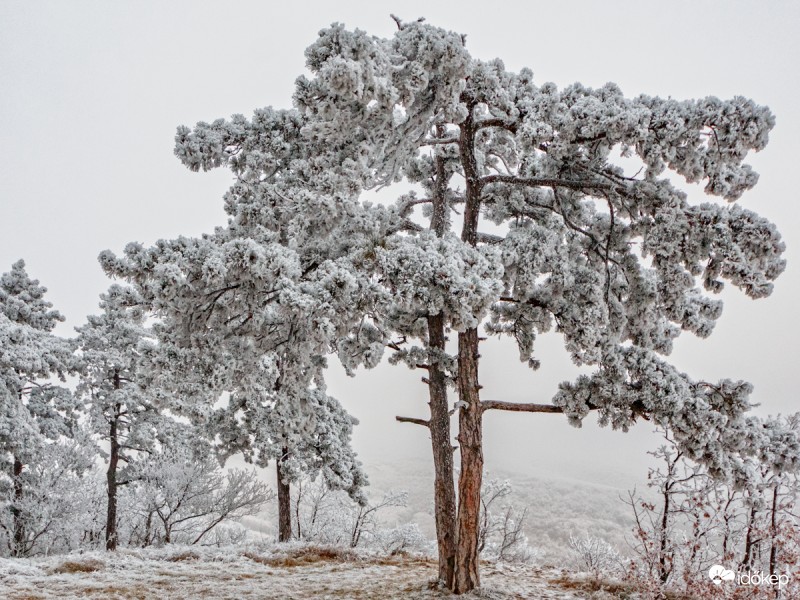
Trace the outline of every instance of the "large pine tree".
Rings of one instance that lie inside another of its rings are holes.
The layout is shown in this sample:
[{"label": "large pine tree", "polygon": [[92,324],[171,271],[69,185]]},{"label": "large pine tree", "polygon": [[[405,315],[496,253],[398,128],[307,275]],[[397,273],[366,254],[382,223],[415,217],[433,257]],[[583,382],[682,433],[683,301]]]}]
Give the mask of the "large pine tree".
[{"label": "large pine tree", "polygon": [[[782,240],[772,224],[734,202],[758,181],[745,156],[764,148],[775,120],[769,110],[743,98],[682,101],[649,97],[626,98],[614,83],[598,89],[535,84],[531,71],[508,72],[499,60],[486,62],[469,56],[462,36],[421,23],[399,23],[394,38],[381,39],[334,24],[305,52],[311,76],[297,79],[294,110],[262,109],[249,120],[241,116],[178,129],[176,155],[193,170],[228,166],[238,179],[224,199],[230,223],[204,239],[163,242],[150,249],[130,245],[123,258],[103,255],[105,269],[134,281],[153,304],[171,315],[170,327],[187,341],[202,337],[225,349],[228,365],[248,356],[257,361],[289,344],[300,361],[312,365],[334,350],[348,369],[377,364],[387,346],[395,359],[429,372],[431,419],[404,419],[430,428],[436,465],[436,505],[441,577],[458,594],[478,587],[478,526],[483,459],[482,416],[487,409],[565,414],[576,426],[592,411],[605,423],[624,430],[643,416],[670,430],[682,451],[717,474],[747,475],[743,458],[749,454],[780,469],[797,467],[800,452],[796,438],[773,421],[763,423],[748,415],[750,385],[742,381],[695,382],[665,360],[682,330],[707,337],[723,309],[715,295],[727,281],[754,298],[765,297],[784,268]],[[593,373],[563,384],[555,397],[522,404],[480,398],[480,324],[490,333],[514,337],[523,360],[536,369],[535,336],[555,328],[576,364],[595,368]],[[404,194],[389,208],[362,200],[361,191],[403,180],[421,185],[422,195]],[[455,511],[447,385],[457,389],[459,475],[457,516]],[[702,182],[710,200],[694,204],[672,181]],[[457,354],[447,354],[446,334],[457,333]],[[620,154],[634,169],[620,167]]]}]

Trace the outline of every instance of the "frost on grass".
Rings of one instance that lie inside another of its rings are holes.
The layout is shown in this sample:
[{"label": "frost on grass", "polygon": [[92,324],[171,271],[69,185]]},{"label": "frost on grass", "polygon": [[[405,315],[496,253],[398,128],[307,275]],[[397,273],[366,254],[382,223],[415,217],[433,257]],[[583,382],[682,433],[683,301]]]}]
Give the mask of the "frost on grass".
[{"label": "frost on grass", "polygon": [[[438,588],[432,582],[436,574],[436,561],[421,555],[402,555],[388,556],[374,552],[303,543],[291,543],[280,545],[256,544],[217,548],[199,547],[176,547],[157,549],[123,549],[111,554],[96,552],[68,556],[28,559],[9,559],[0,563],[0,593],[8,599],[121,598],[205,598],[222,599],[259,598],[304,599],[430,599],[451,597],[449,593]],[[569,599],[581,597],[552,583],[564,575],[558,572],[520,566],[486,565],[483,587],[466,596],[470,598],[508,599],[517,598]]]}]

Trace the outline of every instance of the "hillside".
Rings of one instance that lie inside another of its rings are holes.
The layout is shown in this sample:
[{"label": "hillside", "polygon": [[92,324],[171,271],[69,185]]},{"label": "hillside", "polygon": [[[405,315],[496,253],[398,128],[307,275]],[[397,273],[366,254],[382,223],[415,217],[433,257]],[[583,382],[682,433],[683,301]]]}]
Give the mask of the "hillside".
[{"label": "hillside", "polygon": [[[531,546],[538,551],[539,562],[545,564],[562,564],[569,556],[568,540],[571,534],[582,536],[587,534],[604,539],[624,553],[627,548],[626,538],[633,528],[630,510],[621,500],[627,493],[626,488],[546,474],[527,475],[508,471],[496,470],[486,474],[485,479],[509,480],[513,488],[511,496],[502,502],[512,504],[520,510],[527,508],[528,514],[525,524],[525,531]],[[409,491],[408,506],[384,517],[400,523],[416,522],[427,537],[434,539],[434,530],[432,489],[433,473],[430,461],[415,459],[399,459],[389,464],[366,464],[370,480],[370,494],[379,495],[389,489]]]}]

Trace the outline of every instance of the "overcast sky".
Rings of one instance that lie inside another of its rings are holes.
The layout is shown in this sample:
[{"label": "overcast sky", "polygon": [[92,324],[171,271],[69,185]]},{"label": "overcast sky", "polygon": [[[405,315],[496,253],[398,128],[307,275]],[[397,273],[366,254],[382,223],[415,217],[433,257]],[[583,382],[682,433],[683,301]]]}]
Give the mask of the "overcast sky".
[{"label": "overcast sky", "polygon": [[[200,234],[225,223],[221,197],[232,181],[227,170],[198,175],[183,168],[172,154],[175,126],[241,113],[248,115],[259,106],[289,107],[295,77],[304,71],[304,50],[322,28],[336,21],[387,37],[395,28],[390,12],[410,21],[424,15],[429,23],[467,34],[467,49],[481,59],[501,58],[510,70],[531,67],[539,84],[550,80],[562,86],[578,81],[594,87],[614,80],[629,97],[641,93],[679,98],[744,95],[771,107],[778,119],[767,149],[751,159],[762,181],[739,202],[775,222],[786,239],[789,265],[770,298],[753,302],[736,290],[724,292],[725,311],[712,337],[704,341],[685,336],[677,342],[673,362],[694,377],[710,380],[727,377],[752,381],[761,413],[794,412],[798,407],[795,382],[800,328],[794,305],[800,291],[797,249],[800,245],[797,174],[800,152],[798,2],[620,2],[286,2],[275,8],[270,2],[22,2],[2,0],[0,14],[0,273],[24,257],[30,273],[49,288],[49,298],[68,319],[58,332],[67,335],[97,308],[98,295],[110,285],[97,264],[96,255],[107,247],[119,253],[127,242]],[[647,423],[626,434],[596,428],[590,421],[578,432],[559,415],[488,414],[485,420],[485,451],[489,470],[504,467],[532,472],[620,482],[644,478],[645,452],[658,444]],[[416,373],[387,365],[350,380],[335,366],[328,377],[331,391],[362,423],[355,436],[356,447],[367,463],[396,456],[430,457],[430,445],[422,428],[394,423],[394,414],[424,417],[426,392]],[[508,339],[486,343],[481,364],[485,398],[548,402],[559,382],[575,373],[555,334],[543,337],[538,347],[543,366],[535,374],[517,362],[513,344]],[[705,201],[702,189],[695,188],[690,200]]]}]

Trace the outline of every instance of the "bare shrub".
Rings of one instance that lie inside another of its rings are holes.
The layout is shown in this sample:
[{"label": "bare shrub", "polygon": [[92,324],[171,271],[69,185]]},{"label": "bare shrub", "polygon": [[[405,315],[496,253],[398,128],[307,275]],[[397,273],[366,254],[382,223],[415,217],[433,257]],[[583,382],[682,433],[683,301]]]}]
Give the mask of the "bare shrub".
[{"label": "bare shrub", "polygon": [[570,535],[569,546],[572,552],[575,565],[579,570],[588,572],[598,578],[602,575],[610,575],[618,572],[622,561],[618,550],[601,538],[591,536],[587,533],[583,538],[575,535]]}]

